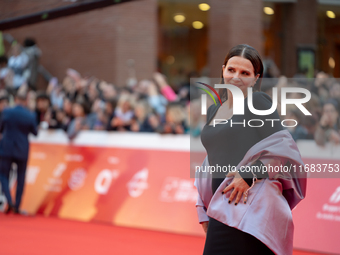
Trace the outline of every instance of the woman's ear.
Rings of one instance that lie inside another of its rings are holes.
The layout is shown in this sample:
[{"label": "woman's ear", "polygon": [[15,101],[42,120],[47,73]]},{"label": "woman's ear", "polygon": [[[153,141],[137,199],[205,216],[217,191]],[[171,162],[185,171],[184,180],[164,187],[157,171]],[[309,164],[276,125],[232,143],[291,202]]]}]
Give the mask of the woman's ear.
[{"label": "woman's ear", "polygon": [[224,77],[223,79],[224,75],[225,67],[227,66],[223,65],[222,66],[222,75],[221,80],[222,78],[222,84],[224,84]]},{"label": "woman's ear", "polygon": [[254,86],[255,85],[257,81],[260,76],[260,74],[257,74],[255,77],[255,79],[253,85]]}]

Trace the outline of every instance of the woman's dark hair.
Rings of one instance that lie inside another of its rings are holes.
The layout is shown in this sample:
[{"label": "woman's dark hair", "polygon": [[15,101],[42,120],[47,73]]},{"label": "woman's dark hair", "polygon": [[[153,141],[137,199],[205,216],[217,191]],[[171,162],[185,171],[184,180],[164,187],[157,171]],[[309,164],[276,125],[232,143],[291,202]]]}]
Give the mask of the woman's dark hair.
[{"label": "woman's dark hair", "polygon": [[1,55],[3,56],[0,56],[0,66],[3,65],[7,65],[8,61],[8,59],[5,55]]},{"label": "woman's dark hair", "polygon": [[339,115],[340,115],[340,105],[338,100],[333,98],[331,98],[327,100],[324,104],[324,105],[328,104],[332,104]]},{"label": "woman's dark hair", "polygon": [[326,104],[330,104],[333,105],[335,109],[338,114],[338,117],[336,121],[337,128],[340,129],[340,104],[338,100],[333,98],[331,98],[327,100],[323,105],[324,107]]},{"label": "woman's dark hair", "polygon": [[74,104],[76,104],[80,105],[83,109],[85,115],[87,115],[91,113],[91,108],[87,100],[84,99],[84,97],[78,96],[78,97],[74,102]]},{"label": "woman's dark hair", "polygon": [[[253,92],[262,90],[261,89],[261,79],[263,76],[263,70],[264,70],[262,61],[260,56],[256,49],[246,44],[240,44],[238,45],[233,47],[228,53],[223,63],[226,66],[230,58],[237,56],[242,57],[249,60],[252,64],[254,68],[254,75],[260,74],[259,78],[255,84]],[[219,95],[221,99],[228,99],[227,88],[222,88],[224,89],[219,89]],[[221,84],[224,84],[223,74],[223,70],[222,68],[221,75]]]},{"label": "woman's dark hair", "polygon": [[24,47],[30,47],[36,45],[36,43],[35,39],[31,38],[26,38],[24,41]]},{"label": "woman's dark hair", "polygon": [[105,102],[109,104],[110,104],[111,108],[112,106],[113,112],[117,106],[117,102],[118,102],[117,98],[110,98],[112,99],[107,99]]},{"label": "woman's dark hair", "polygon": [[38,91],[36,97],[36,101],[41,100],[46,100],[50,101],[50,98],[47,93],[42,91]]}]

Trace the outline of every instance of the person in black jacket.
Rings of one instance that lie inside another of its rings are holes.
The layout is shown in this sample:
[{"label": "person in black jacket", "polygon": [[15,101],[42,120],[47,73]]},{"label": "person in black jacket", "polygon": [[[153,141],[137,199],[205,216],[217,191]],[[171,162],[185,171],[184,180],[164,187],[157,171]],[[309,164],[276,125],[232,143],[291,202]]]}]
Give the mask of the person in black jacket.
[{"label": "person in black jacket", "polygon": [[[19,213],[20,204],[24,188],[26,169],[28,157],[29,147],[28,135],[31,133],[37,136],[37,127],[34,114],[25,108],[26,102],[26,96],[20,95],[16,95],[15,100],[16,106],[12,108],[8,108],[3,111],[0,123],[0,133],[2,133],[2,138],[0,142],[0,178],[2,189],[6,197],[8,203],[8,207],[5,213],[9,213],[11,210],[15,213]],[[17,184],[15,204],[13,204],[9,188],[9,176],[12,163],[16,163],[17,167]]]}]

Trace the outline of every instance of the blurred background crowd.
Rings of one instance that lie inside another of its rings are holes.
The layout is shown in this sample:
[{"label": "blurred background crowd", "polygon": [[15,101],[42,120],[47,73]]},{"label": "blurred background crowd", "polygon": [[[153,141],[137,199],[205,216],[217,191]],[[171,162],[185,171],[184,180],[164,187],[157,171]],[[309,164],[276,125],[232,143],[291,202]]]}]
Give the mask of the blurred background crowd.
[{"label": "blurred background crowd", "polygon": [[60,81],[53,76],[50,80],[46,90],[36,90],[34,85],[37,76],[39,59],[41,52],[33,39],[28,38],[24,41],[23,48],[18,42],[13,42],[10,50],[7,54],[0,57],[1,69],[1,88],[0,93],[1,111],[9,105],[16,93],[28,95],[28,108],[36,114],[37,125],[44,129],[63,129],[72,140],[80,130],[97,130],[143,132],[151,132],[181,134],[189,132],[188,109],[189,105],[189,79],[178,85],[177,92],[168,84],[165,76],[160,73],[155,72],[149,80],[138,81],[131,78],[128,85],[119,87],[95,77],[89,77],[83,76],[75,70],[70,68],[66,70],[64,79]]},{"label": "blurred background crowd", "polygon": [[[37,124],[43,129],[63,129],[72,140],[80,130],[96,130],[142,132],[157,132],[163,134],[182,134],[189,133],[197,137],[205,123],[205,117],[200,114],[200,92],[194,87],[190,88],[190,78],[209,79],[192,70],[177,77],[175,84],[168,84],[167,79],[163,74],[156,72],[147,80],[137,80],[133,76],[129,77],[124,86],[112,84],[93,76],[87,77],[70,68],[65,71],[65,77],[60,81],[54,77],[50,78],[47,90],[37,90],[34,85],[36,81],[40,57],[42,53],[33,38],[26,38],[23,43],[13,42],[9,52],[0,57],[1,73],[0,102],[0,112],[12,102],[13,94],[18,93],[27,95],[28,101],[28,108],[36,114]],[[291,79],[281,76],[279,70],[272,61],[264,61],[265,67],[264,79],[262,81],[262,90],[272,97],[272,87],[280,88],[290,86],[307,88],[312,94],[312,99],[304,106],[313,114],[305,116],[297,107],[289,107],[286,115],[281,118],[297,120],[298,126],[288,128],[295,140],[302,139],[314,139],[320,146],[328,142],[340,143],[340,124],[339,120],[340,104],[340,81],[323,72],[316,72],[315,79],[308,79],[303,73],[297,74]],[[297,98],[304,95],[296,93],[289,96],[292,98]]]},{"label": "blurred background crowd", "polygon": [[[220,74],[220,65],[229,49],[239,43],[246,43],[257,49],[263,58],[265,71],[261,90],[272,96],[271,88],[289,86],[307,88],[312,94],[312,99],[304,106],[313,114],[307,117],[298,109],[291,107],[283,118],[297,120],[298,125],[289,129],[295,139],[314,139],[320,146],[330,141],[339,144],[340,81],[336,79],[340,74],[338,66],[340,53],[340,2],[321,0],[277,0],[231,1],[211,0],[203,2],[199,0],[162,0],[126,1],[90,0],[31,2],[19,0],[12,2],[8,1],[0,4],[5,11],[0,14],[0,70],[0,111],[12,102],[14,93],[27,94],[29,108],[36,113],[37,122],[42,129],[63,129],[72,140],[80,130],[96,130],[142,132],[155,132],[163,134],[191,134],[198,137],[206,118],[200,114],[200,92],[190,82],[190,78],[198,78],[208,82],[208,77],[218,78]],[[132,16],[141,22],[130,22]],[[230,22],[225,22],[225,16],[230,17]],[[245,17],[247,22],[237,22]],[[303,96],[292,93],[291,97]]]}]

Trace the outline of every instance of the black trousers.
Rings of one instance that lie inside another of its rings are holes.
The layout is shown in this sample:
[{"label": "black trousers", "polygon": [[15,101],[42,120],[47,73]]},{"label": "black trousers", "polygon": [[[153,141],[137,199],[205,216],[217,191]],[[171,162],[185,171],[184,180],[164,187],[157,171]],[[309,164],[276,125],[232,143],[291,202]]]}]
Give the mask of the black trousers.
[{"label": "black trousers", "polygon": [[[23,192],[24,189],[27,160],[22,160],[14,158],[6,157],[0,157],[0,178],[2,190],[4,193],[6,198],[9,205],[13,206],[17,209],[19,209]],[[17,185],[16,192],[15,205],[13,204],[10,192],[9,185],[9,177],[12,163],[16,163],[17,165]]]},{"label": "black trousers", "polygon": [[237,229],[224,224],[212,218],[209,218],[209,222],[204,251],[203,255],[275,255],[266,245],[253,236]]}]

